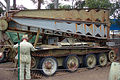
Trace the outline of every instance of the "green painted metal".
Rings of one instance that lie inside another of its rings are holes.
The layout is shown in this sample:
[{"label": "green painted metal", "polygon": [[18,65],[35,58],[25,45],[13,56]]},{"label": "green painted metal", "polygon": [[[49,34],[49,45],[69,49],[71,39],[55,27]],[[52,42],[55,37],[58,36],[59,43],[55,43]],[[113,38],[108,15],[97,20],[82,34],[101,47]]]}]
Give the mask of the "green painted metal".
[{"label": "green painted metal", "polygon": [[71,54],[81,55],[85,55],[91,53],[98,53],[107,52],[111,51],[107,48],[99,48],[89,47],[83,48],[85,47],[75,47],[77,48],[71,47],[71,49],[68,45],[68,47],[56,48],[44,50],[45,49],[41,50],[43,49],[36,51],[36,53],[42,53],[38,55],[42,56],[42,54],[46,55],[47,57],[47,55],[58,56],[65,56]]},{"label": "green painted metal", "polygon": [[[17,43],[18,41],[18,37],[16,32],[6,32],[6,33],[11,40],[12,42]],[[34,43],[35,39],[36,36],[33,36],[33,38],[29,40],[30,43]],[[20,39],[22,39],[22,36],[25,34],[23,33],[19,33]],[[30,36],[32,36],[31,34]]]},{"label": "green painted metal", "polygon": [[18,80],[20,80],[20,40],[18,40]]}]

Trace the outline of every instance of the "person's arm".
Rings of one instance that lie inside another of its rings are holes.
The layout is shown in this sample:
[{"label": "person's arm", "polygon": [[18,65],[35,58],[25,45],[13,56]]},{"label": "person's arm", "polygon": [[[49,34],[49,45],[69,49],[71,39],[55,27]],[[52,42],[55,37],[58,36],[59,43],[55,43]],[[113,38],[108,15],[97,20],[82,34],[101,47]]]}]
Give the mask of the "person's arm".
[{"label": "person's arm", "polygon": [[31,51],[36,51],[37,49],[36,50],[32,44],[31,45]]},{"label": "person's arm", "polygon": [[16,54],[15,59],[18,59],[18,52],[17,47],[18,49],[18,44],[17,44],[13,46],[13,50],[14,50]]}]

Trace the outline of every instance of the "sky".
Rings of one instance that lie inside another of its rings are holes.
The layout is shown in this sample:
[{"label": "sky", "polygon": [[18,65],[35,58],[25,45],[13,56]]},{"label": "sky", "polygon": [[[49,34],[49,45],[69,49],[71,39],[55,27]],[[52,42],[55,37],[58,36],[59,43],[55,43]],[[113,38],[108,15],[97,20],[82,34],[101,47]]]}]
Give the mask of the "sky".
[{"label": "sky", "polygon": [[[27,8],[30,9],[37,9],[37,4],[35,4],[30,0],[16,0],[17,5],[22,5]],[[46,9],[44,8],[48,5],[47,4],[51,3],[51,0],[44,0],[45,4],[44,5],[42,4],[41,8],[44,9]],[[58,1],[63,4],[67,4],[72,5],[72,0],[67,1],[61,0]],[[5,6],[6,4],[4,0],[0,0]],[[13,0],[10,0],[10,4],[12,7],[13,1]]]}]

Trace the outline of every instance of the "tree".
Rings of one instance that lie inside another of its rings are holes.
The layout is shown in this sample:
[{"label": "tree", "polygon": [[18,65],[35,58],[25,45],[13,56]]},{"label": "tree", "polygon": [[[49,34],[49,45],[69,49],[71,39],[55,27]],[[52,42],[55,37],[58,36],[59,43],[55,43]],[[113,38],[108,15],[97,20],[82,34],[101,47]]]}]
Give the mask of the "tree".
[{"label": "tree", "polygon": [[85,6],[89,8],[99,8],[97,9],[102,8],[109,9],[110,11],[110,17],[111,15],[113,19],[114,18],[118,19],[120,16],[120,8],[119,10],[120,6],[120,2],[112,3],[111,4],[109,0],[85,0],[86,2]]},{"label": "tree", "polygon": [[38,5],[37,9],[41,9],[41,4],[45,1],[43,0],[31,0],[34,4],[38,3]]},{"label": "tree", "polygon": [[38,0],[38,9],[41,9],[41,5],[43,2],[43,0]]},{"label": "tree", "polygon": [[1,6],[0,8],[0,14],[5,11],[3,9]]},{"label": "tree", "polygon": [[111,8],[111,4],[109,0],[85,0],[86,4],[86,7],[91,8],[101,8],[110,9]]},{"label": "tree", "polygon": [[0,7],[0,17],[4,11],[2,7]]},{"label": "tree", "polygon": [[7,13],[10,9],[10,0],[4,0],[6,3],[6,11]]},{"label": "tree", "polygon": [[[71,9],[72,7],[73,6],[67,5],[58,4],[58,9]],[[46,8],[49,9],[55,9],[54,4],[55,3],[51,3],[49,4],[48,4]]]},{"label": "tree", "polygon": [[56,9],[54,7],[54,3],[49,3],[51,4],[48,4],[46,8],[49,9]]},{"label": "tree", "polygon": [[116,19],[120,19],[120,2],[115,2],[117,3],[113,3],[111,9],[110,8],[111,12],[110,10],[110,16],[111,14],[113,18]]},{"label": "tree", "polygon": [[115,22],[118,26],[119,25],[120,28],[120,2],[117,2],[113,4],[111,11],[111,13],[114,19],[116,19]]},{"label": "tree", "polygon": [[79,1],[76,1],[74,6],[76,7],[74,8],[80,9],[84,7],[85,5],[85,1],[78,0]]},{"label": "tree", "polygon": [[59,5],[59,0],[55,0],[53,1],[54,3],[54,8],[57,9],[58,9]]},{"label": "tree", "polygon": [[27,8],[22,5],[17,5],[16,9],[19,10],[27,10]]},{"label": "tree", "polygon": [[59,5],[59,9],[71,9],[72,7],[73,6],[67,5]]},{"label": "tree", "polygon": [[16,6],[16,0],[13,0],[13,9],[17,9]]}]

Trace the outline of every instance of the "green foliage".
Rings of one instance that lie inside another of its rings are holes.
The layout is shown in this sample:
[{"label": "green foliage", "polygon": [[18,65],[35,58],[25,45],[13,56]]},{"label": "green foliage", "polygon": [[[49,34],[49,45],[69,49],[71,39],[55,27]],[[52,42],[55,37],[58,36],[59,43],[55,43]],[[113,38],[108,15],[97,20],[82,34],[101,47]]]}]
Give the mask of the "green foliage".
[{"label": "green foliage", "polygon": [[59,8],[62,9],[71,9],[71,6],[69,5],[60,5]]},{"label": "green foliage", "polygon": [[[71,6],[69,5],[63,5],[59,4],[58,7],[60,9],[71,9]],[[54,9],[54,3],[51,3],[47,5],[47,8],[50,9]]]},{"label": "green foliage", "polygon": [[54,3],[51,3],[47,5],[47,8],[50,9],[54,9]]},{"label": "green foliage", "polygon": [[85,0],[86,2],[86,7],[93,8],[101,8],[110,9],[111,5],[110,1],[108,0]]},{"label": "green foliage", "polygon": [[[120,2],[112,3],[111,4],[109,0],[85,0],[86,2],[85,1],[85,6],[89,8],[103,8],[111,10],[110,11],[110,16],[111,16],[115,19],[120,19],[120,15],[119,10],[120,6]],[[117,14],[117,15],[116,16],[116,14]]]}]

